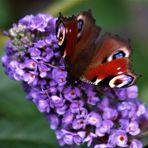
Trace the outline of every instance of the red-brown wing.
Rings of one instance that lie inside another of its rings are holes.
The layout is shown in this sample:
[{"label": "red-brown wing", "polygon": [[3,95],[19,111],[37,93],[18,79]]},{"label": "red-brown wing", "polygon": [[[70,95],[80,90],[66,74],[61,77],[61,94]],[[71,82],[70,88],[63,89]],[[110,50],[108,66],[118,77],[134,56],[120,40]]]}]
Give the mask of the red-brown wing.
[{"label": "red-brown wing", "polygon": [[[110,83],[110,87],[120,87],[131,84],[135,81],[136,77],[131,71],[130,66],[130,62],[129,58],[131,51],[130,46],[129,48],[128,42],[124,41],[117,36],[112,36],[109,34],[105,34],[101,40],[99,39],[99,35],[101,28],[96,26],[95,22],[89,10],[86,12],[81,12],[77,17],[73,16],[69,18],[64,17],[60,16],[57,22],[57,26],[58,30],[57,37],[60,44],[60,48],[63,53],[63,57],[65,61],[68,66],[68,71],[70,75],[77,78],[81,77],[82,80],[96,84],[103,80],[107,78],[111,78]],[[58,29],[63,28],[65,29]]]},{"label": "red-brown wing", "polygon": [[[99,46],[97,51],[95,55],[84,73],[81,79],[83,80],[97,85],[97,84],[105,79],[108,79],[109,77],[109,80],[114,79],[110,82],[113,82],[113,80],[119,83],[119,81],[121,78],[122,75],[122,80],[121,82],[125,80],[125,79],[129,79],[125,81],[128,81],[130,78],[130,86],[135,81],[136,77],[131,71],[129,56],[130,56],[131,50],[128,44],[128,42],[122,40],[118,37],[116,36],[112,36],[109,34],[105,34],[101,41],[98,40],[96,43]],[[120,74],[120,78],[119,76]],[[116,80],[115,78],[116,76]]]},{"label": "red-brown wing", "polygon": [[130,49],[128,41],[126,41],[122,39],[118,36],[112,36],[111,34],[107,33],[101,37],[101,39],[98,38],[95,44],[96,44],[96,48],[97,48],[95,55],[92,60],[90,65],[92,68],[93,64],[101,64],[109,62],[112,60],[111,58],[114,54],[120,52],[118,51],[122,51],[125,55],[123,55],[127,58],[129,58],[131,53],[131,47]]},{"label": "red-brown wing", "polygon": [[[63,22],[65,29],[65,40],[62,45],[61,47],[63,47],[60,49],[64,50],[63,55],[65,56],[63,56],[68,67],[69,74],[77,78],[79,78],[85,70],[88,65],[93,57],[94,54],[96,49],[95,44],[97,37],[98,37],[101,30],[100,27],[97,27],[93,18],[90,11],[83,11],[85,12],[81,12],[77,17],[73,16],[70,18],[65,18],[62,16],[60,16],[57,22],[57,29],[61,21],[62,22]],[[83,25],[81,27],[79,30],[79,25]],[[81,24],[78,23],[80,22]]]},{"label": "red-brown wing", "polygon": [[74,50],[75,47],[77,43],[77,32],[78,34],[77,25],[77,20],[76,16],[73,15],[72,17],[64,17],[60,12],[60,14],[57,21],[56,22],[56,35],[58,40],[58,44],[60,49],[60,51],[64,59],[66,57],[70,58],[71,54]]},{"label": "red-brown wing", "polygon": [[90,11],[86,11],[88,12],[81,12],[77,17],[77,19],[78,23],[81,19],[83,22],[83,24],[81,32],[80,32],[78,37],[78,41],[75,47],[74,51],[70,60],[70,65],[73,65],[70,68],[70,74],[74,76],[79,78],[83,73],[86,69],[94,55],[96,51],[96,47],[95,43],[97,38],[98,37],[101,30],[101,28],[97,26],[96,27],[95,21],[92,16]]}]

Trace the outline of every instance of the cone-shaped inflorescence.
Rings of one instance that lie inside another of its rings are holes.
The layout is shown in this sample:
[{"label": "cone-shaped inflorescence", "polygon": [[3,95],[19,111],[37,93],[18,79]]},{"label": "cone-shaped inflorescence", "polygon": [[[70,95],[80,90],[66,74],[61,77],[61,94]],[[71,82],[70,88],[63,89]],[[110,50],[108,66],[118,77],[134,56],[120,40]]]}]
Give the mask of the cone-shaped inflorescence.
[{"label": "cone-shaped inflorescence", "polygon": [[10,78],[21,81],[27,94],[27,98],[37,105],[38,110],[44,114],[49,122],[51,127],[55,132],[57,138],[61,146],[66,145],[80,145],[87,143],[88,147],[91,146],[95,148],[108,148],[121,147],[142,148],[142,143],[137,139],[141,134],[144,131],[148,129],[148,110],[141,101],[137,99],[138,90],[137,86],[133,86],[126,88],[115,89],[107,88],[96,88],[92,85],[81,82],[72,84],[67,79],[68,74],[59,50],[55,33],[55,26],[56,18],[45,14],[39,14],[35,16],[30,15],[23,18],[7,32],[3,33],[10,38],[5,47],[5,55],[1,58],[6,73]]}]

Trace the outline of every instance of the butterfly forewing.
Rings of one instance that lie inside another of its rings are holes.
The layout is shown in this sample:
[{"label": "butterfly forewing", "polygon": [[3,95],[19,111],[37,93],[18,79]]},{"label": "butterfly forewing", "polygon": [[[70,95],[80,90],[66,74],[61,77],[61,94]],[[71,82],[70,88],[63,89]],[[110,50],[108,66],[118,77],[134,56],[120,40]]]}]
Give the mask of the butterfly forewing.
[{"label": "butterfly forewing", "polygon": [[[60,15],[57,22],[57,30],[59,29],[58,27],[60,22],[62,22],[64,25],[65,29],[65,33],[66,37],[65,36],[65,41],[61,47],[60,50],[64,50],[63,55],[64,58],[66,63],[68,66],[68,71],[71,76],[78,78],[81,76],[87,67],[94,54],[96,49],[95,45],[95,41],[97,38],[101,30],[101,28],[97,26],[96,27],[95,21],[92,16],[90,11],[84,11],[86,12],[82,12],[76,17],[74,16],[69,18],[63,17],[64,16]],[[81,25],[80,23],[81,21]]]},{"label": "butterfly forewing", "polygon": [[[75,16],[69,17],[70,18],[64,17],[60,12],[60,15],[56,23],[56,33],[58,41],[59,47],[60,47],[60,51],[64,59],[67,55],[68,58],[66,59],[70,59],[73,52],[75,48],[75,46],[77,43],[77,32],[78,34],[77,27],[77,18]],[[61,41],[62,39],[62,43]]]},{"label": "butterfly forewing", "polygon": [[96,49],[95,45],[95,41],[99,35],[101,28],[96,26],[95,21],[92,17],[91,13],[89,10],[88,12],[83,12],[81,13],[77,16],[77,20],[78,22],[81,21],[83,22],[82,28],[78,35],[79,35],[78,38],[77,43],[75,47],[74,51],[72,55],[71,62],[72,67],[69,68],[70,72],[70,74],[76,77],[80,77],[83,73],[87,67],[89,65],[92,58],[94,54]]}]

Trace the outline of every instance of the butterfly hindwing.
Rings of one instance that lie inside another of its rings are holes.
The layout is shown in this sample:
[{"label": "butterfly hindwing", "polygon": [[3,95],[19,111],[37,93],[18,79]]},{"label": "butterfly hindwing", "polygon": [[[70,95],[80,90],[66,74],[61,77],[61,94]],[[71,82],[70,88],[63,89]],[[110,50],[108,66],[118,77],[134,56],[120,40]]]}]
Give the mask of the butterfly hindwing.
[{"label": "butterfly hindwing", "polygon": [[[136,76],[131,72],[130,67],[130,63],[129,56],[130,58],[131,49],[128,44],[128,42],[121,39],[120,37],[116,36],[112,36],[109,34],[105,34],[101,40],[96,43],[97,44],[99,45],[95,55],[94,56],[86,70],[82,77],[82,80],[86,81],[94,84],[97,85],[102,81],[107,80],[107,83],[111,86],[109,87],[118,87],[126,85],[132,85],[136,78]],[[127,82],[124,84],[121,82],[123,81]],[[116,83],[116,86],[113,84],[111,83]],[[118,80],[118,85],[117,83]]]}]

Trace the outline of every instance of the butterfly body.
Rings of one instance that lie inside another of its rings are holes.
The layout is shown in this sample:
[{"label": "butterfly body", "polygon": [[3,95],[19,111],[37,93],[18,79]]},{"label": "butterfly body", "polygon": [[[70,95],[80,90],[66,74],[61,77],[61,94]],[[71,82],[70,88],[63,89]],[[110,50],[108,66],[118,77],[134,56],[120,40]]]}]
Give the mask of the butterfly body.
[{"label": "butterfly body", "polygon": [[69,18],[63,17],[61,13],[57,21],[57,28],[56,32],[59,43],[60,50],[63,57],[67,66],[68,71],[70,76],[95,85],[99,85],[103,81],[107,80],[110,87],[123,87],[128,85],[132,85],[135,81],[136,77],[130,70],[130,62],[129,58],[131,51],[127,41],[122,40],[119,36],[113,36],[108,33],[100,37],[101,28],[95,25],[95,21],[92,16],[90,10],[85,12],[81,12],[78,16],[73,16]]}]

